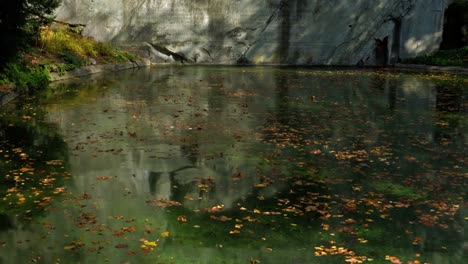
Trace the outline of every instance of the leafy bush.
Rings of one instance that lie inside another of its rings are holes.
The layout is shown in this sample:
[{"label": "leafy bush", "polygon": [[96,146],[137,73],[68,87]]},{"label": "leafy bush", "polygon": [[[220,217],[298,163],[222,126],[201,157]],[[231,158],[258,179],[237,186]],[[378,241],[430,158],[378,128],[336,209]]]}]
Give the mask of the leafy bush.
[{"label": "leafy bush", "polygon": [[65,63],[70,65],[67,70],[68,70],[82,66],[86,64],[86,60],[82,57],[81,57],[74,53],[66,50],[64,51],[58,53],[58,54],[60,57]]},{"label": "leafy bush", "polygon": [[136,58],[135,56],[115,48],[108,44],[96,41],[90,38],[81,35],[72,29],[65,25],[59,25],[57,24],[52,27],[46,27],[42,29],[40,41],[42,49],[51,54],[59,54],[60,57],[68,63],[78,67],[86,64],[86,58],[90,57],[99,59],[103,62],[114,62],[125,61]]},{"label": "leafy bush", "polygon": [[62,73],[90,64],[90,58],[93,58],[96,63],[107,63],[127,61],[137,57],[107,44],[94,41],[93,39],[82,36],[67,25],[55,24],[52,26],[45,26],[41,28],[36,48],[30,48],[25,52],[21,52],[15,60],[10,59],[10,62],[5,64],[0,69],[0,84],[5,84],[14,83],[19,91],[31,91],[41,89],[46,87],[48,83],[50,72]]},{"label": "leafy bush", "polygon": [[59,26],[58,28],[52,29],[49,27],[44,28],[41,32],[40,42],[42,47],[50,52],[55,53],[62,53],[67,51],[75,54],[81,57],[86,57],[88,56],[93,57],[97,56],[97,52],[95,48],[95,43],[92,39],[84,37],[78,34],[71,31],[65,29],[65,26]]},{"label": "leafy bush", "polygon": [[4,71],[0,78],[3,83],[15,83],[17,89],[21,91],[27,91],[40,89],[44,88],[48,85],[49,79],[49,72],[47,69],[39,67],[29,67],[23,64],[19,63],[10,63],[5,66]]}]

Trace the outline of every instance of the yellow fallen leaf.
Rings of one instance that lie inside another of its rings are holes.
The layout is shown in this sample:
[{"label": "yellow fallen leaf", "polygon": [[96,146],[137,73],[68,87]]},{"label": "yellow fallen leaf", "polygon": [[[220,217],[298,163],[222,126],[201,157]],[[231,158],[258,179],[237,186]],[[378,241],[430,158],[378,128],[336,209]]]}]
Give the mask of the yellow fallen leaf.
[{"label": "yellow fallen leaf", "polygon": [[152,247],[156,247],[157,245],[156,241],[145,241],[144,244],[145,246]]}]

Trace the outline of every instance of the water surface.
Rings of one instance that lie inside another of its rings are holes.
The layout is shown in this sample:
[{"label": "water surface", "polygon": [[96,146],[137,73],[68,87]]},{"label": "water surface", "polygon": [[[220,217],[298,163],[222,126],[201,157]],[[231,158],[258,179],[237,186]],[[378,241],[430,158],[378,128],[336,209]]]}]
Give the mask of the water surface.
[{"label": "water surface", "polygon": [[464,76],[429,75],[391,72],[260,67],[177,67],[169,66],[96,76],[54,85],[45,93],[0,108],[0,162],[2,177],[0,216],[0,263],[266,263],[419,263],[462,263],[466,261],[466,196],[467,80]]}]

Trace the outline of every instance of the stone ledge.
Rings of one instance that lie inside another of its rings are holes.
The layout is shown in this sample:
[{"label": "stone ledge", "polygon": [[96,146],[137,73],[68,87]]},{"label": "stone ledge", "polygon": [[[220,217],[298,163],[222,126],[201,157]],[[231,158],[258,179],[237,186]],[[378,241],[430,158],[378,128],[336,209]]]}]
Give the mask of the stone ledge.
[{"label": "stone ledge", "polygon": [[98,73],[105,72],[114,72],[129,69],[136,68],[147,67],[151,65],[150,61],[146,59],[141,59],[141,60],[125,62],[123,63],[113,64],[95,65],[87,66],[70,71],[66,72],[62,74],[56,73],[50,73],[50,82],[59,81],[74,78],[85,76]]},{"label": "stone ledge", "polygon": [[463,74],[468,74],[468,68],[455,66],[433,66],[429,65],[413,64],[395,64],[395,68],[400,69],[409,69],[421,71],[437,72],[441,72]]},{"label": "stone ledge", "polygon": [[1,108],[4,104],[5,105],[14,99],[18,96],[18,93],[14,92],[11,90],[7,91],[0,91],[0,106]]}]

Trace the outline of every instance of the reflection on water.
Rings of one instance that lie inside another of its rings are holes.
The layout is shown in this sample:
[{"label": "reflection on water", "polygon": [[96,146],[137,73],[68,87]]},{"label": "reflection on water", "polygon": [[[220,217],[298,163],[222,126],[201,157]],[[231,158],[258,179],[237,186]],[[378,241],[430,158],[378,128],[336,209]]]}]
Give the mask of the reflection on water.
[{"label": "reflection on water", "polygon": [[[31,128],[44,127],[56,130],[67,144],[67,162],[72,176],[60,201],[56,200],[44,215],[37,216],[23,225],[5,224],[0,230],[1,263],[25,263],[31,261],[46,263],[234,263],[338,263],[369,260],[378,263],[417,261],[431,263],[461,263],[465,257],[464,250],[466,175],[464,151],[466,147],[466,79],[442,76],[431,78],[425,76],[361,71],[336,71],[280,68],[160,67],[94,77],[55,87],[38,97],[41,107],[32,110],[45,114],[36,116]],[[37,145],[40,151],[63,146],[50,141],[51,146]],[[10,143],[15,140],[9,136],[1,139]]]}]

